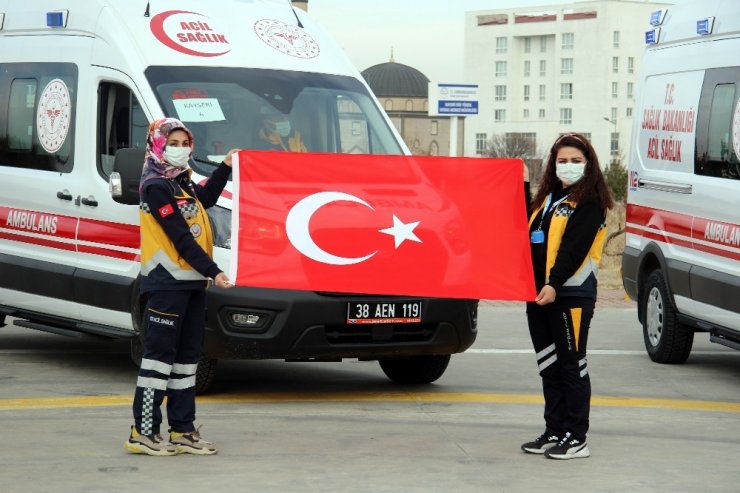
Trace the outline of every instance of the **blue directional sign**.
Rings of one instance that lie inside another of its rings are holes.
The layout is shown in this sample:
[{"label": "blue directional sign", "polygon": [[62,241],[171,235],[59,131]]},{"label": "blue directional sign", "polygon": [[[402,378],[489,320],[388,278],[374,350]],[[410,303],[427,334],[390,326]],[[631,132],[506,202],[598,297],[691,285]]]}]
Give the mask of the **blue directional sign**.
[{"label": "blue directional sign", "polygon": [[470,84],[457,84],[429,83],[429,114],[432,116],[440,116],[444,115],[457,116],[477,115],[479,106],[478,95],[478,85]]}]

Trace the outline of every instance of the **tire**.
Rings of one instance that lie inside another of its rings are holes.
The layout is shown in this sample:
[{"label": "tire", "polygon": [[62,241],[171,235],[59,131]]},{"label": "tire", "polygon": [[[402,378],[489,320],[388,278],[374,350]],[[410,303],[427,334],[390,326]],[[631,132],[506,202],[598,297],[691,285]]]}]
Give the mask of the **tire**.
[{"label": "tire", "polygon": [[655,270],[650,273],[644,286],[642,309],[644,343],[649,356],[656,363],[682,363],[686,361],[691,351],[695,332],[678,322],[677,311],[668,290],[664,275],[661,270]]},{"label": "tire", "polygon": [[391,358],[379,360],[380,367],[388,378],[396,383],[403,384],[428,384],[433,382],[440,378],[444,373],[449,363],[451,357],[448,353],[447,355],[430,355],[414,356],[402,358]]},{"label": "tire", "polygon": [[[143,322],[143,317],[145,303],[134,309],[133,320],[135,335],[131,338],[130,345],[130,353],[132,362],[138,367],[140,367],[144,349],[144,343],[146,332],[146,326]],[[218,360],[201,354],[196,373],[196,379],[195,390],[198,395],[205,394],[210,387],[216,375]]]},{"label": "tire", "polygon": [[206,394],[216,376],[218,360],[214,358],[210,358],[205,355],[202,355],[199,361],[196,374],[196,383],[195,388],[197,396],[198,395]]}]

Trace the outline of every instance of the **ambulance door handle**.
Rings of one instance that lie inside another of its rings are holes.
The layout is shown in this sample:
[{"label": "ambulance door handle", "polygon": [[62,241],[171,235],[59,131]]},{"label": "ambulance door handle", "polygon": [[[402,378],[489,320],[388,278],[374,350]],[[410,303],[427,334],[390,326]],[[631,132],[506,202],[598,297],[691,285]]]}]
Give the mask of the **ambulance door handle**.
[{"label": "ambulance door handle", "polygon": [[93,196],[88,196],[90,197],[82,197],[81,200],[81,204],[93,207],[97,207],[99,203],[95,200]]},{"label": "ambulance door handle", "polygon": [[73,199],[72,195],[70,193],[67,189],[62,190],[64,191],[58,191],[56,195],[58,199],[64,200],[67,201],[72,201]]}]

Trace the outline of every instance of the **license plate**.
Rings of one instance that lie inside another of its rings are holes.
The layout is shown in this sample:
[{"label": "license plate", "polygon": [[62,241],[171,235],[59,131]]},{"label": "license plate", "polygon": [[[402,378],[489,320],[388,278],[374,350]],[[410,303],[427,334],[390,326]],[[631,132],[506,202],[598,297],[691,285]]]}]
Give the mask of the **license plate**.
[{"label": "license plate", "polygon": [[421,323],[422,301],[416,300],[410,301],[372,301],[352,302],[348,303],[347,312],[347,324],[379,324],[402,323]]}]

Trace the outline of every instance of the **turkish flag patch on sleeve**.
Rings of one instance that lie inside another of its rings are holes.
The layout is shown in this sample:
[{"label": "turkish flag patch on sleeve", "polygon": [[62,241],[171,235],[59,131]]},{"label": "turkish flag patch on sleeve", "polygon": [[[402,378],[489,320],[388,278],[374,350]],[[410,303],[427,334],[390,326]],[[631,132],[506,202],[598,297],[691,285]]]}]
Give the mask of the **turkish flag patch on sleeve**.
[{"label": "turkish flag patch on sleeve", "polygon": [[168,204],[164,206],[158,209],[158,210],[160,217],[164,218],[170,215],[174,212],[174,209],[171,204]]}]

